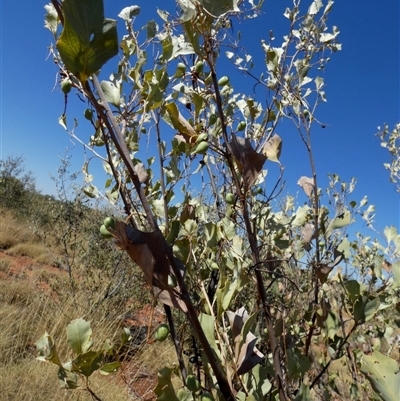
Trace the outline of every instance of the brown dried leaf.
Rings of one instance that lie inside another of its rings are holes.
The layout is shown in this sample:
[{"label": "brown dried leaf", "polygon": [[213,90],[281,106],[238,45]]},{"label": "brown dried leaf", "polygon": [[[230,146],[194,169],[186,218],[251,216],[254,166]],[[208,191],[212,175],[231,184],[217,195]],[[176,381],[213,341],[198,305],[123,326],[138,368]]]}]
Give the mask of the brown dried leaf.
[{"label": "brown dried leaf", "polygon": [[255,366],[261,362],[264,356],[255,346],[257,339],[252,332],[248,332],[244,341],[242,337],[242,329],[249,316],[245,308],[243,307],[234,312],[230,311],[226,311],[227,314],[235,344],[235,356],[237,368],[237,374],[240,375],[247,373],[249,371]]},{"label": "brown dried leaf", "polygon": [[[117,220],[115,230],[109,230],[115,236],[115,245],[121,249],[126,251],[131,259],[141,268],[144,274],[146,282],[153,287],[154,292],[160,301],[172,307],[175,307],[187,313],[186,305],[180,297],[181,290],[178,283],[175,288],[170,288],[168,284],[168,276],[173,273],[168,258],[168,251],[166,242],[161,233],[157,232],[148,233],[140,231],[135,228]],[[183,278],[184,266],[179,260],[175,259]]]},{"label": "brown dried leaf", "polygon": [[279,162],[279,160],[282,149],[282,140],[279,135],[275,134],[265,143],[263,150],[263,154],[271,161],[280,163]]},{"label": "brown dried leaf", "polygon": [[308,177],[302,176],[298,181],[298,185],[300,185],[301,186],[308,197],[309,197],[310,199],[314,189],[314,183],[313,179]]},{"label": "brown dried leaf", "polygon": [[180,135],[184,140],[184,141],[188,143],[191,141],[191,137],[198,135],[195,130],[190,124],[182,115],[177,107],[175,103],[169,103],[165,105],[165,109],[167,112],[170,121],[173,127],[178,130]]},{"label": "brown dried leaf", "polygon": [[382,263],[382,267],[385,271],[389,273],[390,271],[391,273],[392,268],[392,264],[385,259]]},{"label": "brown dried leaf", "polygon": [[109,230],[115,236],[115,245],[119,248],[126,251],[131,259],[141,268],[144,274],[146,282],[151,286],[153,282],[153,272],[155,261],[153,256],[147,244],[145,233],[131,227],[120,221],[116,221],[116,225],[115,230]]},{"label": "brown dried leaf", "polygon": [[310,243],[313,238],[314,234],[314,225],[310,223],[306,223],[304,226],[303,228],[302,226],[301,232],[303,239],[303,240],[306,244]]},{"label": "brown dried leaf", "polygon": [[321,283],[322,284],[326,282],[327,278],[332,270],[333,270],[334,266],[330,266],[326,264],[322,264],[318,266],[316,270],[316,274]]},{"label": "brown dried leaf", "polygon": [[243,179],[244,185],[244,192],[246,193],[248,190],[255,182],[262,169],[267,157],[259,153],[254,150],[249,139],[233,136],[231,141],[227,145],[228,149],[238,163],[238,167],[241,173]]},{"label": "brown dried leaf", "polygon": [[161,290],[157,287],[153,287],[154,294],[156,298],[160,300],[162,303],[167,305],[181,310],[185,313],[188,311],[187,307],[185,303],[179,296],[179,294],[166,290]]},{"label": "brown dried leaf", "polygon": [[149,179],[149,175],[144,166],[143,163],[138,163],[134,166],[134,170],[139,179],[140,183],[146,183],[148,180]]},{"label": "brown dried leaf", "polygon": [[237,359],[237,374],[240,375],[244,374],[250,371],[253,367],[262,362],[264,356],[255,346],[257,341],[257,337],[255,337],[250,331],[246,337],[246,341],[241,347],[239,355]]}]

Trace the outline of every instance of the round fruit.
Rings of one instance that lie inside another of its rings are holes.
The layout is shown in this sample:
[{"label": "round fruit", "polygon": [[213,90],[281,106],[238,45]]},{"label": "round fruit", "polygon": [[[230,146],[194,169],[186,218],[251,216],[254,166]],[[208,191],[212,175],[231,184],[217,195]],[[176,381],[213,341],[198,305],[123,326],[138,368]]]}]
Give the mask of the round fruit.
[{"label": "round fruit", "polygon": [[93,111],[90,109],[86,109],[84,113],[84,117],[88,120],[91,121],[93,117]]},{"label": "round fruit", "polygon": [[195,66],[195,70],[197,74],[198,74],[202,73],[204,68],[204,64],[203,61],[198,61]]},{"label": "round fruit", "polygon": [[221,77],[218,81],[218,85],[222,87],[228,84],[229,82],[229,77],[225,76]]},{"label": "round fruit", "polygon": [[198,136],[196,139],[195,143],[199,143],[203,141],[206,141],[208,139],[208,135],[207,133],[203,133],[199,135]]},{"label": "round fruit", "polygon": [[241,121],[238,125],[237,127],[237,131],[243,131],[246,127],[246,123],[245,121]]},{"label": "round fruit", "polygon": [[186,386],[189,390],[193,392],[198,392],[196,391],[200,390],[200,383],[197,378],[193,375],[188,375],[186,381]]},{"label": "round fruit", "polygon": [[157,329],[155,333],[155,338],[157,341],[161,341],[161,342],[166,340],[170,332],[169,327],[167,324],[161,324]]},{"label": "round fruit", "polygon": [[180,63],[177,64],[177,69],[184,71],[186,70],[186,66],[185,64],[180,62]]},{"label": "round fruit", "polygon": [[203,392],[205,393],[202,393],[200,400],[203,401],[213,401],[215,400],[211,393],[207,392]]},{"label": "round fruit", "polygon": [[106,217],[104,221],[104,225],[106,229],[110,229],[115,230],[116,224],[116,222],[114,218],[112,217]]},{"label": "round fruit", "polygon": [[60,85],[61,85],[61,88],[64,94],[68,94],[71,90],[72,86],[72,82],[67,78],[63,80]]},{"label": "round fruit", "polygon": [[104,225],[104,223],[100,228],[100,232],[103,237],[106,238],[111,238],[113,237],[111,233],[108,231]]},{"label": "round fruit", "polygon": [[227,193],[226,198],[227,199],[225,199],[227,203],[231,205],[234,204],[235,198],[235,196],[231,193]]},{"label": "round fruit", "polygon": [[193,152],[193,154],[202,154],[206,153],[209,147],[208,143],[204,141],[199,143]]},{"label": "round fruit", "polygon": [[210,126],[216,123],[218,117],[216,116],[218,115],[212,114],[211,114],[209,118],[209,124]]},{"label": "round fruit", "polygon": [[210,266],[211,268],[211,269],[215,270],[219,270],[219,267],[217,263],[216,262],[212,262]]},{"label": "round fruit", "polygon": [[204,81],[207,85],[209,85],[213,82],[212,77],[211,71],[206,77]]}]

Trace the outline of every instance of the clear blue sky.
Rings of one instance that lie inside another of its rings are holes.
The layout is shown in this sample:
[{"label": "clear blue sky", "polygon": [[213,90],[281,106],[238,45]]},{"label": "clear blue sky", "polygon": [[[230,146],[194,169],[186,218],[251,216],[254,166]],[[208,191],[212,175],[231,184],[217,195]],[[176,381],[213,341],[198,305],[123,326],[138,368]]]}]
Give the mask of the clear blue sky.
[{"label": "clear blue sky", "polygon": [[[391,127],[400,120],[400,67],[400,16],[398,0],[376,1],[336,0],[328,23],[338,26],[340,31],[339,40],[343,45],[343,50],[333,55],[324,75],[328,102],[320,108],[318,118],[327,124],[325,130],[317,129],[314,134],[317,170],[320,177],[320,186],[324,186],[326,174],[335,172],[347,181],[354,175],[358,180],[357,192],[353,199],[359,200],[366,194],[371,202],[377,206],[377,221],[381,227],[385,225],[399,226],[399,195],[389,180],[389,176],[382,163],[390,161],[375,135],[378,126],[386,122]],[[0,128],[1,132],[0,157],[5,158],[9,155],[23,155],[28,169],[32,170],[37,178],[38,187],[45,193],[56,193],[50,175],[56,175],[60,162],[59,156],[72,145],[68,136],[57,121],[63,110],[63,97],[55,83],[57,69],[52,62],[46,60],[52,37],[43,27],[44,9],[46,2],[30,1],[2,1],[0,7],[1,18],[0,101]],[[234,22],[235,31],[242,30],[244,36],[249,35],[248,45],[250,53],[263,57],[259,45],[259,37],[268,38],[269,29],[274,30],[278,44],[280,33],[286,33],[287,21],[282,15],[285,7],[291,5],[292,1],[274,0],[265,0],[264,15],[255,20],[238,24]],[[286,178],[290,192],[299,190],[295,183],[301,175],[310,175],[309,167],[304,156],[304,150],[294,133],[278,131],[284,141],[282,160],[286,167]],[[155,7],[174,9],[174,1],[145,1],[105,0],[105,12],[107,17],[116,19],[120,9],[135,3],[143,9],[137,23],[141,26],[150,18],[160,22]],[[74,166],[79,169],[84,159],[82,147],[76,145],[73,155]],[[69,109],[69,117],[75,114],[80,117],[85,106],[76,101]],[[243,76],[239,90],[251,94],[253,82]],[[78,131],[81,137],[88,138],[92,133],[88,126],[82,124]],[[118,23],[120,37],[123,30],[123,24],[120,19]]]}]

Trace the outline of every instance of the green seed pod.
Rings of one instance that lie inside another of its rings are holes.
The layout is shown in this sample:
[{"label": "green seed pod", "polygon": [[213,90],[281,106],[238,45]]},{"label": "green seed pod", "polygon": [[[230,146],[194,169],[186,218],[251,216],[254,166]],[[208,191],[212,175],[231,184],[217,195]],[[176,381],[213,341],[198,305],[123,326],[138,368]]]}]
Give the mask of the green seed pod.
[{"label": "green seed pod", "polygon": [[211,114],[209,117],[209,124],[210,126],[216,123],[216,122],[218,118],[216,114]]},{"label": "green seed pod", "polygon": [[60,85],[62,90],[64,94],[68,94],[71,90],[72,86],[72,82],[67,78],[63,80]]},{"label": "green seed pod", "polygon": [[84,112],[84,116],[87,120],[91,121],[93,117],[93,111],[90,109],[86,109]]},{"label": "green seed pod", "polygon": [[221,77],[218,81],[218,85],[222,87],[228,84],[229,82],[229,78],[228,76],[225,76]]},{"label": "green seed pod", "polygon": [[212,268],[210,269],[219,270],[219,267],[217,263],[216,262],[212,262],[210,266]]},{"label": "green seed pod", "polygon": [[215,401],[215,400],[211,393],[207,392],[205,392],[201,394],[201,396],[200,401]]},{"label": "green seed pod", "polygon": [[208,134],[206,133],[205,133],[198,135],[198,136],[195,142],[196,144],[207,140],[208,136]]},{"label": "green seed pod", "polygon": [[155,333],[155,338],[156,340],[161,342],[166,340],[170,332],[169,327],[167,324],[161,324],[157,329]]},{"label": "green seed pod", "polygon": [[202,61],[198,61],[195,66],[195,70],[197,74],[201,74],[203,72],[204,66],[204,62]]},{"label": "green seed pod", "polygon": [[186,69],[186,68],[185,64],[181,63],[178,63],[177,68],[175,72],[174,78],[180,78],[184,77]]},{"label": "green seed pod", "polygon": [[116,222],[114,218],[112,217],[106,217],[104,221],[104,225],[106,229],[112,228],[111,229],[115,230],[116,224]]},{"label": "green seed pod", "polygon": [[207,151],[209,147],[208,143],[204,141],[202,142],[200,142],[192,153],[193,154],[205,154]]},{"label": "green seed pod", "polygon": [[190,391],[195,392],[199,391],[201,386],[197,378],[193,375],[188,375],[186,379],[186,386]]},{"label": "green seed pod", "polygon": [[112,238],[113,236],[106,228],[103,223],[103,225],[100,228],[100,232],[103,237],[106,238]]},{"label": "green seed pod", "polygon": [[234,204],[235,198],[235,197],[232,193],[228,193],[227,192],[226,197],[225,199],[227,203],[231,205]]},{"label": "green seed pod", "polygon": [[237,127],[237,131],[243,131],[246,127],[246,123],[245,121],[241,121],[238,125]]},{"label": "green seed pod", "polygon": [[213,82],[212,77],[211,71],[205,78],[204,83],[205,81],[205,84],[209,85]]}]

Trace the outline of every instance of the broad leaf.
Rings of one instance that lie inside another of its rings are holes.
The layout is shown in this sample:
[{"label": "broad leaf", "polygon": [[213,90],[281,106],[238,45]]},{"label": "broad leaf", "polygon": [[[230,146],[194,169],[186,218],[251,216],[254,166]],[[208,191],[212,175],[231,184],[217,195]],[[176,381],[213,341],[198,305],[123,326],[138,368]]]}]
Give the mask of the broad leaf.
[{"label": "broad leaf", "polygon": [[394,360],[376,351],[374,351],[371,356],[364,355],[362,359],[360,370],[367,378],[376,394],[378,396],[385,401],[396,401],[399,399],[400,389],[400,376],[398,363]]},{"label": "broad leaf", "polygon": [[212,16],[216,17],[220,17],[220,16],[229,12],[238,12],[240,11],[238,7],[238,0],[198,0],[198,1]]},{"label": "broad leaf", "polygon": [[275,162],[279,162],[279,160],[282,148],[282,141],[279,135],[275,134],[268,140],[264,146],[263,150],[263,154],[268,158],[268,160]]},{"label": "broad leaf", "polygon": [[118,53],[118,42],[116,24],[116,20],[104,19],[103,0],[63,0],[64,24],[64,28],[60,37],[56,44],[61,57],[68,70],[84,82],[88,79],[90,75],[99,71],[104,64]]},{"label": "broad leaf", "polygon": [[314,181],[313,179],[308,177],[302,176],[298,181],[298,185],[300,185],[303,189],[307,196],[310,198],[313,193],[314,189]]},{"label": "broad leaf", "polygon": [[61,363],[58,356],[55,345],[51,336],[46,332],[45,333],[35,344],[36,347],[39,352],[39,357],[37,357],[38,360],[49,361],[55,364],[60,365]]},{"label": "broad leaf", "polygon": [[82,319],[76,319],[71,322],[67,327],[67,340],[68,344],[73,350],[77,354],[81,354],[87,352],[91,347],[93,343],[91,338],[92,334],[90,323]]},{"label": "broad leaf", "polygon": [[115,106],[118,107],[120,106],[120,89],[115,86],[114,83],[107,81],[102,81],[100,85],[101,85],[101,89],[103,90],[105,98],[106,99],[108,103],[110,103]]},{"label": "broad leaf", "polygon": [[179,401],[174,388],[171,381],[171,377],[173,372],[174,372],[174,368],[169,368],[165,367],[158,372],[158,382],[154,392],[157,396],[157,401]]}]

